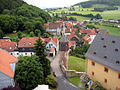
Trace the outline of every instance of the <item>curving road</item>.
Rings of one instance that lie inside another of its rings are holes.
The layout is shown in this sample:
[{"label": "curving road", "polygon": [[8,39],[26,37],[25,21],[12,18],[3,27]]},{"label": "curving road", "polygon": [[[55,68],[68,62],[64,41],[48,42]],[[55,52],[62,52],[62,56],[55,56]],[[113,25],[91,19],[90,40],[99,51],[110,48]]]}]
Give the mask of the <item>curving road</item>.
[{"label": "curving road", "polygon": [[52,60],[51,58],[51,63],[52,71],[55,72],[56,78],[57,76],[58,86],[58,90],[81,90],[79,89],[81,88],[77,87],[68,81],[63,75],[59,65],[60,58],[60,54],[57,54],[55,58]]}]

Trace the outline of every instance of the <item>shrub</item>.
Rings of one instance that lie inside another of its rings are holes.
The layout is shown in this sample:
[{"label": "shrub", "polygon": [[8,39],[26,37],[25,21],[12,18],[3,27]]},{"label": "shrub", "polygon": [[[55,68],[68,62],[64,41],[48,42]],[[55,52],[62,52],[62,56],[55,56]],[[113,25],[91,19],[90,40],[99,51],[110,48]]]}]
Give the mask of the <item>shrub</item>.
[{"label": "shrub", "polygon": [[46,84],[47,84],[51,87],[56,88],[57,86],[57,79],[52,75],[48,75],[46,79]]},{"label": "shrub", "polygon": [[98,81],[94,81],[94,83],[92,85],[93,90],[106,90]]},{"label": "shrub", "polygon": [[84,86],[90,81],[90,77],[86,74],[83,74],[80,78],[82,84],[83,82]]}]

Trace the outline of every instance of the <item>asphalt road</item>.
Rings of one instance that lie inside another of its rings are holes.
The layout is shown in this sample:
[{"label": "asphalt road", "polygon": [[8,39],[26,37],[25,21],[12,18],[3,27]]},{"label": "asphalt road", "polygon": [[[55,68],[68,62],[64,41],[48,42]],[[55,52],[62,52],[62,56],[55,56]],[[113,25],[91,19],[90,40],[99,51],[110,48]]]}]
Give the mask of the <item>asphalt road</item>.
[{"label": "asphalt road", "polygon": [[58,86],[58,90],[80,90],[80,88],[74,85],[67,80],[63,75],[59,65],[60,58],[60,54],[56,54],[58,55],[53,59],[51,59],[51,63],[52,71],[55,72],[56,78],[57,76]]}]

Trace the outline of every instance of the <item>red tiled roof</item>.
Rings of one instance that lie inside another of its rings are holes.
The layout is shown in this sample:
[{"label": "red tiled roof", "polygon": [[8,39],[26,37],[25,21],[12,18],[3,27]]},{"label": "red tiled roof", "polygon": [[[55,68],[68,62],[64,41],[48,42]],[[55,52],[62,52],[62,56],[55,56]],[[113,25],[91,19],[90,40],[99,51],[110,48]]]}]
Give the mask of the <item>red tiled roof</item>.
[{"label": "red tiled roof", "polygon": [[0,39],[0,43],[7,42],[11,42],[11,40],[9,39]]},{"label": "red tiled roof", "polygon": [[70,33],[70,29],[66,29],[65,32],[66,33]]},{"label": "red tiled roof", "polygon": [[50,33],[57,33],[57,31],[47,31]]},{"label": "red tiled roof", "polygon": [[0,48],[1,48],[9,52],[13,52],[16,48],[17,50],[17,45],[16,47],[17,43],[15,42],[4,42],[0,43]]},{"label": "red tiled roof", "polygon": [[57,46],[58,39],[57,38],[53,38],[49,37],[50,38],[45,38],[45,42],[46,44],[50,42],[51,41],[52,42]]},{"label": "red tiled roof", "polygon": [[67,37],[69,40],[74,37],[78,39],[79,41],[79,38],[74,34],[72,34]]},{"label": "red tiled roof", "polygon": [[44,24],[46,28],[50,29],[54,29],[61,28],[62,24],[60,23],[46,23],[48,24]]},{"label": "red tiled roof", "polygon": [[10,65],[10,63],[17,63],[18,61],[19,60],[5,51],[1,49],[0,50],[0,72],[1,72],[11,77],[14,77],[14,73]]},{"label": "red tiled roof", "polygon": [[87,35],[86,35],[82,38],[85,39],[91,38]]},{"label": "red tiled roof", "polygon": [[54,52],[56,50],[53,48],[51,48],[50,52]]},{"label": "red tiled roof", "polygon": [[27,47],[34,47],[34,45],[36,42],[37,39],[38,41],[38,37],[23,37],[18,43],[18,48]]}]

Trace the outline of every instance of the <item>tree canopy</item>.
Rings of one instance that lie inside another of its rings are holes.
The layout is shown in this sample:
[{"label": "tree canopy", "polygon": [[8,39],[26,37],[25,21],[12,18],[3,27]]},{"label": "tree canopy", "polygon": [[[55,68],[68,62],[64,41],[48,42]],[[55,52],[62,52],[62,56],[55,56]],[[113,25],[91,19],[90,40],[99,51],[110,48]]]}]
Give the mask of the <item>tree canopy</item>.
[{"label": "tree canopy", "polygon": [[30,56],[32,57],[27,56],[25,57],[19,57],[19,62],[17,63],[16,70],[16,78],[17,82],[21,89],[22,88],[24,90],[31,90],[38,86],[38,85],[43,83],[44,76],[43,75],[43,69],[41,63],[39,61],[39,57],[35,56]]}]

